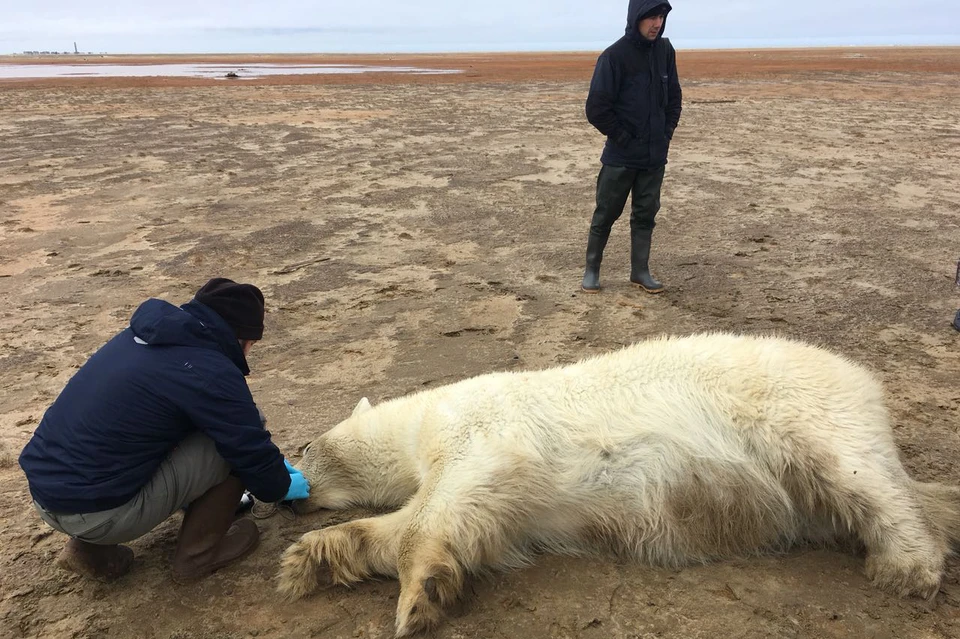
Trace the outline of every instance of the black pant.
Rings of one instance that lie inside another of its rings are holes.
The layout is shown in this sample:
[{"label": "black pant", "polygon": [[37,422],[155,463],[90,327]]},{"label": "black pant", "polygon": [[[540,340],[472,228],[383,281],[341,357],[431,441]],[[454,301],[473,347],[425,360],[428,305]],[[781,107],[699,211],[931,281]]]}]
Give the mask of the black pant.
[{"label": "black pant", "polygon": [[603,165],[597,178],[596,195],[596,207],[591,224],[591,235],[607,237],[613,224],[622,214],[628,194],[632,193],[631,215],[630,222],[632,229],[652,230],[655,225],[655,218],[660,208],[660,193],[666,167],[649,170],[641,170],[615,166]]}]

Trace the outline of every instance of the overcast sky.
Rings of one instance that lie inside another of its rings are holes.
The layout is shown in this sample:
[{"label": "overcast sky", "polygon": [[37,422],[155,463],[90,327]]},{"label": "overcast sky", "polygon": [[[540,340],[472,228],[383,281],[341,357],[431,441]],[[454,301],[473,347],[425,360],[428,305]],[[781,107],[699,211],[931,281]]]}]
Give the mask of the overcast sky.
[{"label": "overcast sky", "polygon": [[[72,50],[74,40],[85,51],[133,52],[372,51],[501,50],[505,48],[592,49],[604,46],[621,35],[625,22],[627,0],[483,0],[475,3],[452,0],[161,0],[121,2],[114,0],[0,0],[0,52],[31,50]],[[806,0],[802,2],[779,0],[675,0],[666,33],[678,47],[823,44],[960,44],[960,0]]]}]

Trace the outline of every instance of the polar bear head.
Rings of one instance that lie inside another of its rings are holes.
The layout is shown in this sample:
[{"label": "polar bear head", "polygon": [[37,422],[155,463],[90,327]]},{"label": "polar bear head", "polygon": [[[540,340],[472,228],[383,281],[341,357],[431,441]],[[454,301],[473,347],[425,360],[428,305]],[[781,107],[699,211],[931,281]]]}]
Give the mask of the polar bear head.
[{"label": "polar bear head", "polygon": [[294,509],[299,513],[308,513],[323,509],[343,509],[356,504],[358,500],[365,492],[357,470],[359,465],[363,464],[362,455],[358,454],[358,442],[351,434],[350,422],[373,408],[368,399],[364,396],[354,409],[350,417],[332,429],[313,440],[304,448],[301,459],[296,467],[304,474],[310,485],[310,495],[307,499],[294,502]]}]

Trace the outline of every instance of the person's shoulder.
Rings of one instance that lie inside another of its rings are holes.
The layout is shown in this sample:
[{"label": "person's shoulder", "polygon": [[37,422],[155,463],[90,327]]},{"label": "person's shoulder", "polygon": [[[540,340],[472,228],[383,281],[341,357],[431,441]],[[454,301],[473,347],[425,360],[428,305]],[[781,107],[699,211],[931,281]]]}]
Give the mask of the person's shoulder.
[{"label": "person's shoulder", "polygon": [[671,53],[675,53],[675,49],[669,39],[665,37],[661,37],[657,42],[658,46]]},{"label": "person's shoulder", "polygon": [[634,46],[629,36],[624,35],[608,47],[604,52],[614,54],[632,50]]},{"label": "person's shoulder", "polygon": [[201,378],[209,385],[234,385],[245,378],[243,373],[229,357],[219,350],[194,347],[178,347],[182,350],[177,355],[183,359],[183,366],[189,370],[192,374]]},{"label": "person's shoulder", "polygon": [[202,356],[192,362],[194,366],[192,372],[197,380],[198,385],[208,397],[226,401],[247,400],[250,393],[245,376],[224,354],[219,357]]},{"label": "person's shoulder", "polygon": [[625,35],[605,49],[603,51],[597,60],[606,60],[613,64],[623,60],[634,48],[629,38]]}]

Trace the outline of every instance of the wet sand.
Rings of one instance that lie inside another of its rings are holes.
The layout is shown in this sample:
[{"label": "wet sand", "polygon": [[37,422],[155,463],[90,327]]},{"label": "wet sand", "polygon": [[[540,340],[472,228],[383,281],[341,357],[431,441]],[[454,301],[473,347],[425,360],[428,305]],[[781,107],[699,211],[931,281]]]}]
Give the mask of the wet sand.
[{"label": "wet sand", "polygon": [[[250,559],[192,587],[174,585],[167,570],[179,516],[132,544],[139,558],[132,574],[113,585],[89,583],[58,570],[52,562],[64,541],[34,515],[16,457],[57,392],[86,358],[126,323],[139,302],[152,296],[182,303],[211,275],[258,282],[269,300],[265,340],[252,352],[250,384],[279,446],[293,458],[310,439],[346,416],[362,395],[376,402],[489,371],[530,369],[566,363],[652,335],[720,330],[793,336],[837,350],[875,369],[886,384],[903,460],[914,478],[960,484],[960,335],[949,326],[960,300],[953,281],[960,243],[960,48],[679,52],[686,107],[670,154],[652,266],[670,290],[655,298],[628,286],[628,222],[618,221],[606,253],[601,295],[581,295],[578,286],[602,138],[584,121],[583,102],[596,53],[398,56],[112,57],[91,63],[266,62],[383,64],[464,69],[456,76],[310,76],[241,81],[124,78],[0,82],[0,511],[0,636],[180,639],[389,637],[398,589],[393,580],[325,591],[295,604],[278,599],[272,583],[280,553],[297,536],[343,515],[262,518],[263,544]],[[933,602],[897,599],[872,588],[863,575],[863,556],[804,547],[787,554],[671,570],[598,558],[545,557],[529,569],[472,580],[464,603],[437,632],[437,637],[668,638],[759,637],[960,637],[960,561],[950,561],[942,591]]]},{"label": "wet sand", "polygon": [[[242,84],[283,85],[361,84],[446,83],[515,82],[544,80],[559,81],[589,80],[598,52],[571,52],[567,53],[409,54],[379,55],[345,54],[283,55],[276,54],[210,55],[0,56],[0,63],[33,64],[67,63],[74,64],[176,64],[211,63],[240,65],[252,63],[313,64],[344,64],[424,67],[464,71],[463,75],[413,78],[409,75],[389,73],[352,76],[324,74],[242,80]],[[791,77],[808,72],[816,74],[851,73],[960,73],[959,47],[886,48],[769,49],[678,51],[678,66],[684,79],[733,79]],[[100,86],[104,87],[207,86],[223,84],[219,79],[185,78],[77,78],[3,82],[0,86]]]}]

